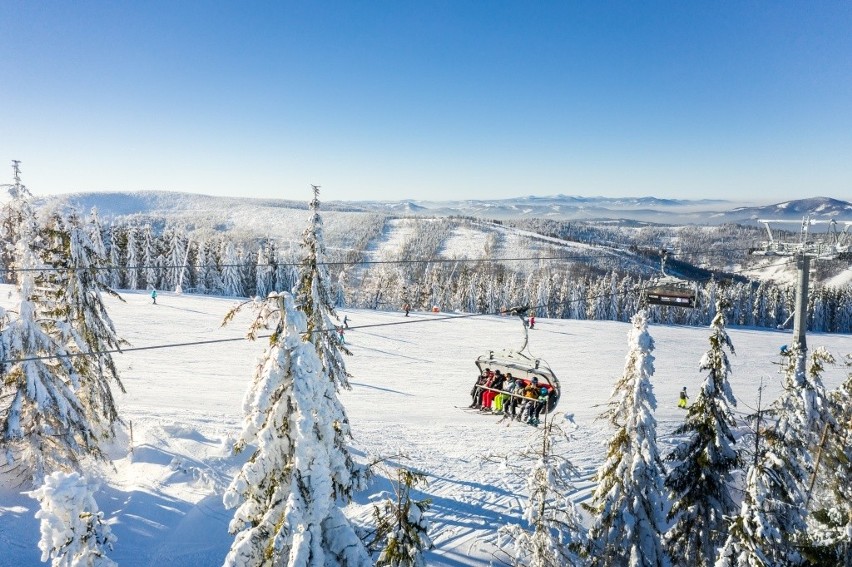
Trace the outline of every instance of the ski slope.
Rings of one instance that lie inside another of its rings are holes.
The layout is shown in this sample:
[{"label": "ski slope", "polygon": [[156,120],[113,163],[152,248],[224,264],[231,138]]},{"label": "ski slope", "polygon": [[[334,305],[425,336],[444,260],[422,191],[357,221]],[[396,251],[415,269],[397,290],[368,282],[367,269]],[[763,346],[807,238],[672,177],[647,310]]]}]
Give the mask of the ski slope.
[{"label": "ski slope", "polygon": [[[231,444],[242,424],[241,403],[264,343],[243,340],[250,314],[242,314],[225,328],[220,326],[225,313],[237,302],[231,299],[160,293],[157,306],[143,292],[125,292],[126,304],[107,297],[107,304],[118,331],[135,349],[116,356],[127,392],[117,396],[127,433],[109,448],[114,468],[100,467],[89,472],[101,484],[96,498],[118,539],[109,557],[122,566],[220,566],[232,541],[226,529],[233,513],[223,508],[221,495],[246,456],[232,456]],[[517,318],[412,312],[407,319],[403,313],[341,310],[350,320],[346,338],[354,356],[346,358],[353,388],[340,394],[352,423],[354,454],[362,462],[379,456],[427,472],[430,484],[418,496],[432,499],[430,517],[435,547],[426,560],[433,567],[501,565],[494,553],[498,526],[520,521],[525,479],[513,476],[499,461],[484,458],[489,455],[516,455],[539,430],[519,423],[497,425],[498,418],[460,409],[470,403],[469,393],[477,371],[473,359],[493,349],[520,346],[524,338]],[[578,426],[570,457],[581,472],[574,498],[578,503],[590,497],[592,476],[602,460],[609,433],[605,422],[595,421],[625,363],[627,323],[539,319],[529,338],[530,352],[548,362],[561,381],[563,395],[553,418],[561,422],[571,413]],[[708,329],[651,325],[650,332],[656,341],[654,385],[657,401],[658,439],[665,455],[671,441],[670,433],[684,415],[676,406],[678,391],[685,385],[693,395],[703,378],[696,367],[707,346]],[[789,331],[729,329],[736,350],[731,383],[744,414],[755,408],[760,382],[765,384],[764,402],[780,392],[778,350],[791,339]],[[39,566],[37,503],[15,488],[0,488],[0,566]],[[367,524],[372,511],[371,502],[390,487],[381,471],[346,511],[357,523]],[[809,347],[826,346],[839,360],[852,350],[850,335],[808,335]],[[824,373],[826,385],[835,388],[849,371],[839,365]],[[11,306],[10,286],[0,286],[0,305]]]}]

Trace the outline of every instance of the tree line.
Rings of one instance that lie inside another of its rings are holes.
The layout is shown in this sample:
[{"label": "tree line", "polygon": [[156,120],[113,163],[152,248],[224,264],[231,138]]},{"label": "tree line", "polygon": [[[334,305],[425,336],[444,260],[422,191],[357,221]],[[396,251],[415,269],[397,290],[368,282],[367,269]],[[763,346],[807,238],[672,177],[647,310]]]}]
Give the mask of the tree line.
[{"label": "tree line", "polygon": [[[398,309],[408,303],[413,309],[494,313],[529,304],[539,317],[570,319],[626,321],[646,304],[645,293],[655,285],[653,259],[635,271],[624,268],[624,259],[592,250],[586,257],[564,259],[494,261],[506,236],[494,231],[469,258],[442,258],[439,251],[464,219],[442,219],[430,221],[405,219],[394,221],[375,216],[348,233],[350,248],[331,250],[327,257],[330,287],[336,307]],[[109,261],[99,268],[98,279],[113,289],[156,289],[238,297],[265,297],[270,291],[292,289],[298,277],[299,249],[270,239],[232,241],[225,233],[202,237],[169,225],[157,234],[151,225],[101,227],[95,210],[90,219],[92,237],[104,246]],[[683,280],[697,297],[696,309],[650,305],[648,315],[650,322],[703,326],[710,325],[715,315],[715,304],[720,298],[730,305],[729,324],[769,328],[790,327],[795,299],[795,285],[711,276],[702,282]],[[818,332],[852,333],[852,286],[811,285],[808,301],[808,329]],[[406,223],[412,230],[397,248],[367,255],[368,246],[379,238],[390,222]],[[557,258],[566,253],[553,245],[541,249],[542,255]]]}]

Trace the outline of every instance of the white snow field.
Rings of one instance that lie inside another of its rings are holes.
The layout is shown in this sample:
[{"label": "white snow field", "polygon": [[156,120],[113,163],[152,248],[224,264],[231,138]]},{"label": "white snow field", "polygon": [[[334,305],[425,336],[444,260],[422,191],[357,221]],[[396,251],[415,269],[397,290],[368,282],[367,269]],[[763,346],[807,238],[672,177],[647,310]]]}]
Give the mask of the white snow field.
[{"label": "white snow field", "polygon": [[[247,329],[248,312],[223,329],[219,324],[236,299],[160,293],[157,306],[142,292],[121,293],[127,303],[106,299],[119,334],[135,348],[117,356],[127,393],[116,393],[128,434],[110,447],[114,468],[99,466],[87,472],[101,485],[94,495],[118,540],[108,556],[122,566],[220,566],[233,540],[226,530],[233,511],[223,509],[222,493],[246,457],[231,455],[231,442],[242,426],[241,403],[265,340],[197,343],[242,337]],[[520,522],[525,479],[512,476],[504,465],[483,458],[490,454],[515,455],[539,430],[523,424],[497,425],[498,417],[458,409],[470,403],[469,391],[477,373],[474,358],[493,349],[519,347],[524,335],[518,318],[418,312],[411,313],[341,310],[350,319],[346,339],[355,356],[346,358],[353,388],[341,394],[355,434],[351,445],[358,460],[406,455],[391,461],[426,471],[430,484],[417,496],[432,498],[430,517],[435,548],[427,554],[427,564],[436,567],[502,565],[493,547],[499,525]],[[623,369],[629,325],[624,323],[539,319],[530,334],[530,352],[548,362],[562,382],[563,394],[553,418],[561,422],[571,413],[578,426],[569,457],[581,472],[575,496],[577,503],[590,497],[592,475],[602,461],[609,432],[605,422],[595,420]],[[649,331],[656,341],[654,385],[657,401],[658,439],[664,456],[669,450],[672,430],[685,415],[676,406],[678,392],[684,385],[694,394],[704,377],[696,368],[708,344],[709,329],[652,325]],[[743,415],[755,407],[761,379],[765,383],[764,404],[780,391],[779,347],[791,340],[790,332],[729,328],[737,354],[732,357],[732,386]],[[0,566],[40,566],[38,504],[18,488],[0,488]],[[346,511],[357,523],[366,525],[372,513],[371,500],[390,487],[381,473]],[[839,359],[852,351],[850,335],[808,335],[808,347],[825,346]],[[850,370],[838,364],[823,375],[827,387],[835,388]],[[11,306],[10,286],[0,286],[3,307]],[[185,347],[147,348],[180,343]]]}]

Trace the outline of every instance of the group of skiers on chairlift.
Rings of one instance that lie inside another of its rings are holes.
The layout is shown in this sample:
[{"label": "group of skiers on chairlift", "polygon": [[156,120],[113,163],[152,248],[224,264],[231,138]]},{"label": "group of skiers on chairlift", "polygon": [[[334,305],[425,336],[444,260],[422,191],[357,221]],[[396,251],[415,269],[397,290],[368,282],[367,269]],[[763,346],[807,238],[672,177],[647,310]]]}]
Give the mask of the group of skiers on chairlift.
[{"label": "group of skiers on chairlift", "polygon": [[490,368],[485,368],[479,376],[471,391],[472,403],[469,408],[478,409],[483,412],[489,412],[519,421],[523,421],[532,425],[538,425],[541,413],[546,407],[551,391],[548,387],[539,384],[538,378],[534,377],[529,381],[519,378],[515,378],[508,371],[505,375],[498,369],[492,372]]}]

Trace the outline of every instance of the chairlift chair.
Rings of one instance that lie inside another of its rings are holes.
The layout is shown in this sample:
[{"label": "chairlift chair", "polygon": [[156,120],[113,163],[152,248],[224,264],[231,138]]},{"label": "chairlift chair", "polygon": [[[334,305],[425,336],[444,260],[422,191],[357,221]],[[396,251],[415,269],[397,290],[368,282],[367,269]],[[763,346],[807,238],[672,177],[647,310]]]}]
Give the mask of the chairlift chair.
[{"label": "chairlift chair", "polygon": [[694,308],[696,304],[696,293],[694,288],[688,281],[666,274],[665,269],[666,260],[668,256],[668,252],[664,250],[661,253],[661,276],[655,279],[645,293],[646,300],[649,305],[657,305],[690,308]]},{"label": "chairlift chair", "polygon": [[513,378],[519,378],[528,383],[537,378],[539,385],[547,388],[550,392],[546,406],[543,411],[548,413],[554,410],[557,405],[561,395],[561,386],[554,372],[544,360],[534,357],[526,350],[528,342],[528,330],[524,320],[524,315],[528,308],[518,308],[510,311],[520,317],[524,330],[524,342],[521,348],[517,350],[508,349],[492,350],[476,358],[475,363],[479,370],[479,376],[486,368],[492,371],[500,370],[502,374],[511,374]]}]

